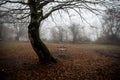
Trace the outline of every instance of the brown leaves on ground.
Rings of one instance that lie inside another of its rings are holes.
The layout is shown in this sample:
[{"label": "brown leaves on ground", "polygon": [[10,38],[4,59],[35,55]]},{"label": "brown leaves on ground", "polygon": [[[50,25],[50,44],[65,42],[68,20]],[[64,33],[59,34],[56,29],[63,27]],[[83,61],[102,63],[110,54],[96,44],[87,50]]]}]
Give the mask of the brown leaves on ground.
[{"label": "brown leaves on ground", "polygon": [[[54,57],[57,58],[58,62],[57,64],[39,64],[38,61],[37,57],[30,44],[31,43],[19,42],[0,42],[1,46],[0,44],[0,80],[4,79],[9,80],[119,80],[120,78],[120,54],[120,46],[95,45],[89,44],[76,45],[70,44],[56,44],[46,43],[46,44]],[[58,53],[60,52],[56,48],[60,46],[63,46],[67,48],[67,51],[62,53]]]}]

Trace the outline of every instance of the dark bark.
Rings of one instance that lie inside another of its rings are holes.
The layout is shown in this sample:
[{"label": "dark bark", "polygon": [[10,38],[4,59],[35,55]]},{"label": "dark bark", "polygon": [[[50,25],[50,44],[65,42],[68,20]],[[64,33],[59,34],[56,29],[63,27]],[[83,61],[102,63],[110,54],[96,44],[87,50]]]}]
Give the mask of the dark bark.
[{"label": "dark bark", "polygon": [[17,32],[16,35],[15,40],[18,41],[19,41],[19,34]]},{"label": "dark bark", "polygon": [[34,23],[30,23],[30,25],[28,27],[28,32],[30,40],[31,43],[34,50],[38,56],[39,60],[39,62],[44,63],[49,63],[53,62],[56,63],[56,60],[53,58],[48,49],[45,45],[41,40],[39,36],[39,23],[35,22]]},{"label": "dark bark", "polygon": [[2,23],[0,23],[0,40],[4,39],[3,38],[2,32],[4,27]]},{"label": "dark bark", "polygon": [[44,44],[40,38],[39,33],[39,29],[40,23],[43,21],[41,20],[45,20],[43,18],[42,7],[44,6],[37,4],[39,3],[32,0],[29,0],[29,4],[31,15],[31,21],[28,27],[28,32],[30,41],[32,46],[34,50],[38,56],[39,60],[39,62],[44,63],[49,63],[53,62],[56,63],[56,60],[53,58],[45,44]]}]

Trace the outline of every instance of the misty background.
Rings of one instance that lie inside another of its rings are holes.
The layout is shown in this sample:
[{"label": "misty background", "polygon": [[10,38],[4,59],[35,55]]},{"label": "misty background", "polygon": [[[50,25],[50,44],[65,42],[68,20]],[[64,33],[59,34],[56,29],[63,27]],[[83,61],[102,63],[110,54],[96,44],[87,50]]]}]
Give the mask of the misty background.
[{"label": "misty background", "polygon": [[[42,22],[42,27],[40,27],[40,37],[41,37],[43,41],[51,42],[64,43],[62,42],[71,43],[119,43],[120,41],[120,8],[119,6],[115,7],[117,6],[108,5],[107,7],[102,7],[99,5],[97,6],[93,6],[91,7],[96,8],[96,13],[92,12],[91,11],[82,9],[80,14],[77,13],[78,9],[72,10],[68,10],[68,12],[61,10],[55,12],[51,14],[52,15]],[[18,19],[24,14],[21,14],[25,12],[16,10],[16,12],[15,13],[11,13],[8,15],[3,15],[4,11],[7,11],[7,8],[12,8],[16,9],[17,8],[21,8],[25,6],[17,5],[13,5],[5,4],[7,5],[2,5],[0,8],[0,40],[11,41],[29,41],[28,36],[27,28],[29,24],[30,18],[28,17],[24,19]],[[48,6],[44,8],[44,12],[46,12],[50,5],[48,5]],[[114,4],[118,4],[119,0],[117,1],[112,0]],[[26,12],[29,12],[29,10],[26,10]]]}]

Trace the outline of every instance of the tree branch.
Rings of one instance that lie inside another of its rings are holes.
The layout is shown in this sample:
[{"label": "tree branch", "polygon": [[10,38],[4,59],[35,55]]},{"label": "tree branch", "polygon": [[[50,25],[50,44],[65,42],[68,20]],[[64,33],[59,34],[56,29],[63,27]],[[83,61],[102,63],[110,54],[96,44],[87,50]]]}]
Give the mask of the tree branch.
[{"label": "tree branch", "polygon": [[0,2],[0,6],[4,4],[11,3],[19,3],[24,5],[28,5],[29,4],[22,1],[13,1],[9,0],[5,0]]}]

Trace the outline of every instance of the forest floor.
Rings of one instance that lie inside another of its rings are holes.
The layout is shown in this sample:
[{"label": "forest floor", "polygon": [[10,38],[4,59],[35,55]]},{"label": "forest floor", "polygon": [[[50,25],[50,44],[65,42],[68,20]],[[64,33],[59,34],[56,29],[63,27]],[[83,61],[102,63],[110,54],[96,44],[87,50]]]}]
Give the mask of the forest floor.
[{"label": "forest floor", "polygon": [[[116,45],[112,45],[92,44],[64,44],[46,43],[46,44],[49,49],[54,57],[57,58],[58,62],[57,64],[39,64],[38,61],[37,57],[31,46],[29,42],[5,42],[1,41],[0,44],[0,80],[120,80],[120,46]],[[58,50],[58,47],[65,47],[66,49],[67,50],[62,52]]]}]

